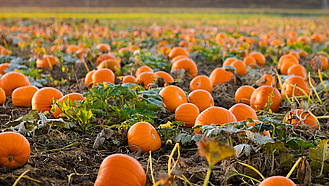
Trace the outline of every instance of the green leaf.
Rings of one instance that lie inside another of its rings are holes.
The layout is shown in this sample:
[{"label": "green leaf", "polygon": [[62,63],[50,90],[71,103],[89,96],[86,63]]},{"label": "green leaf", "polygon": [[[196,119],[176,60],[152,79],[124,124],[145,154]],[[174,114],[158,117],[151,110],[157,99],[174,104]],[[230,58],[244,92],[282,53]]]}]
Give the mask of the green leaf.
[{"label": "green leaf", "polygon": [[329,145],[327,144],[328,140],[329,139],[324,139],[326,140],[321,140],[319,144],[318,144],[316,148],[310,148],[309,151],[309,158],[313,161],[317,161],[321,163],[321,169],[318,177],[320,177],[322,175],[323,171],[324,163],[329,160]]},{"label": "green leaf", "polygon": [[281,141],[277,141],[275,142],[269,142],[264,145],[262,145],[262,148],[265,149],[265,152],[268,157],[272,157],[270,156],[274,153],[273,152],[277,151],[284,152],[288,152],[288,149],[285,147],[283,142]]}]

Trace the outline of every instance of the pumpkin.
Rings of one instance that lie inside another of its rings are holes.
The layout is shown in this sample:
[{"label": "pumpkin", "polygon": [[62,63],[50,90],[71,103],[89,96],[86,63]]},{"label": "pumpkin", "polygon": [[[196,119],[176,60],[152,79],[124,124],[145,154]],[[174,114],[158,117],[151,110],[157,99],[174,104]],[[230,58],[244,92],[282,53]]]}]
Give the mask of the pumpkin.
[{"label": "pumpkin", "polygon": [[79,50],[79,46],[75,45],[69,45],[66,50],[67,55],[68,54],[72,54]]},{"label": "pumpkin", "polygon": [[113,73],[114,71],[114,73],[121,68],[121,66],[119,62],[115,60],[105,60],[101,62],[97,67],[98,71],[100,69],[106,68],[112,70]]},{"label": "pumpkin", "polygon": [[255,90],[251,96],[250,102],[250,106],[255,110],[263,110],[266,104],[267,106],[271,100],[272,104],[270,107],[270,108],[273,112],[277,112],[279,109],[281,102],[281,95],[278,90],[270,86],[265,85],[260,87],[259,87]]},{"label": "pumpkin", "polygon": [[237,120],[238,121],[247,121],[247,118],[250,118],[254,120],[258,120],[257,114],[255,112],[251,107],[247,105],[242,103],[239,103],[234,105],[228,110],[233,113]]},{"label": "pumpkin", "polygon": [[0,83],[0,88],[1,88],[5,91],[6,95],[7,96],[11,96],[13,91],[17,88],[30,85],[29,81],[26,76],[20,73],[16,72],[9,72],[2,76]]},{"label": "pumpkin", "polygon": [[111,70],[104,68],[105,69],[100,69],[96,71],[92,74],[93,84],[93,86],[97,86],[97,83],[102,83],[106,82],[113,83],[114,85],[115,81],[115,76],[113,72]]},{"label": "pumpkin", "polygon": [[312,68],[318,70],[316,69],[321,68],[322,71],[327,69],[328,67],[328,60],[325,56],[319,55],[320,56],[316,56],[311,60],[310,64],[311,62],[311,66]]},{"label": "pumpkin", "polygon": [[237,74],[240,75],[244,75],[248,74],[248,71],[246,69],[246,65],[242,62],[244,61],[238,60],[236,60],[232,62],[231,65],[231,66],[235,67],[236,71]]},{"label": "pumpkin", "polygon": [[143,186],[146,184],[146,175],[144,170],[141,164],[134,158],[130,156],[123,154],[118,153],[110,155],[103,160],[100,166],[96,180],[94,186],[124,186],[128,185]]},{"label": "pumpkin", "polygon": [[298,52],[294,51],[290,51],[289,54],[289,55],[293,55],[294,56],[299,60],[300,60],[300,56]]},{"label": "pumpkin", "polygon": [[153,73],[154,72],[153,69],[148,66],[142,66],[138,68],[135,74],[135,77],[138,77],[138,75],[144,72],[152,72]]},{"label": "pumpkin", "polygon": [[176,108],[175,113],[175,120],[177,121],[181,121],[185,123],[186,124],[182,127],[193,127],[195,123],[195,121],[197,117],[200,113],[199,109],[195,104],[191,103],[183,103]]},{"label": "pumpkin", "polygon": [[171,68],[171,73],[179,73],[177,72],[183,69],[189,74],[189,76],[193,77],[197,76],[198,72],[197,66],[195,62],[190,59],[184,58],[179,60],[174,63],[173,64]]},{"label": "pumpkin", "polygon": [[212,96],[208,91],[202,89],[198,89],[193,91],[188,95],[188,96],[190,103],[192,103],[196,105],[199,108],[200,112],[201,112],[210,107],[214,106],[214,100]]},{"label": "pumpkin", "polygon": [[300,50],[299,53],[298,53],[300,57],[306,58],[308,55],[308,53],[306,51],[302,50]]},{"label": "pumpkin", "polygon": [[[67,99],[68,99],[72,102],[82,100],[85,98],[81,95],[83,94],[77,93],[71,93],[69,94],[68,94],[60,98],[58,101],[62,103]],[[59,118],[59,115],[63,113],[62,112],[56,104],[55,108],[55,112],[54,110],[53,114],[55,118]]]},{"label": "pumpkin", "polygon": [[175,57],[171,60],[172,62],[173,63],[174,63],[179,60],[184,58],[185,59],[189,59],[189,57],[184,55],[179,55]]},{"label": "pumpkin", "polygon": [[189,54],[184,48],[180,47],[175,47],[171,49],[168,55],[170,59],[172,59],[177,56],[179,55],[183,55],[189,57]]},{"label": "pumpkin", "polygon": [[0,142],[1,146],[0,151],[0,167],[4,167],[12,169],[14,169],[22,167],[28,160],[30,156],[31,151],[30,150],[30,145],[27,139],[22,135],[18,133],[12,132],[2,132],[4,133],[0,133]]},{"label": "pumpkin", "polygon": [[224,67],[225,66],[231,65],[231,64],[238,59],[231,57],[230,58],[226,58],[225,61],[224,61],[222,66]]},{"label": "pumpkin", "polygon": [[307,76],[307,72],[304,66],[300,64],[296,64],[291,66],[290,66],[287,72],[287,75],[293,75],[303,77],[303,78]]},{"label": "pumpkin", "polygon": [[46,68],[53,68],[54,65],[58,65],[59,67],[60,63],[60,62],[58,58],[51,55],[42,55],[44,56],[40,59],[39,57],[36,62],[36,67],[39,68],[45,69]]},{"label": "pumpkin", "polygon": [[1,87],[0,90],[0,104],[4,104],[6,100],[6,96],[5,92]]},{"label": "pumpkin", "polygon": [[250,56],[246,56],[248,57],[245,57],[243,61],[246,66],[250,66],[251,68],[255,68],[256,64],[256,60],[252,57]]},{"label": "pumpkin", "polygon": [[39,90],[37,87],[33,86],[23,86],[25,87],[20,87],[14,90],[12,94],[12,102],[14,106],[19,107],[31,107],[32,105],[32,99],[35,93]]},{"label": "pumpkin", "polygon": [[246,85],[240,87],[236,90],[235,95],[235,102],[238,103],[244,103],[250,105],[250,100],[251,96],[255,89],[254,87]]},{"label": "pumpkin", "polygon": [[139,74],[136,79],[136,83],[141,85],[145,88],[146,88],[150,85],[148,84],[154,83],[157,79],[157,75],[155,73],[151,72],[144,72],[140,74]]},{"label": "pumpkin", "polygon": [[106,53],[104,54],[103,54],[97,57],[95,64],[96,68],[102,61],[109,60],[116,60],[116,57],[111,54],[107,53]]},{"label": "pumpkin", "polygon": [[[217,124],[224,124],[233,122],[237,122],[237,120],[233,114],[228,110],[224,108],[215,106],[214,107],[210,107],[205,110],[199,114],[195,121],[195,126],[202,125],[202,126],[206,125]],[[196,129],[195,132],[197,134],[202,134],[200,131],[200,129]]]},{"label": "pumpkin", "polygon": [[134,76],[130,75],[128,75],[124,76],[124,78],[122,80],[122,84],[127,83],[136,83],[136,78]]},{"label": "pumpkin", "polygon": [[90,71],[86,74],[85,79],[85,86],[88,87],[92,82],[93,84],[93,78],[92,80],[93,73],[97,70],[94,70]]},{"label": "pumpkin", "polygon": [[162,102],[164,103],[164,107],[168,110],[175,112],[176,108],[180,105],[184,103],[187,103],[187,99],[185,94],[183,90],[180,88],[174,85],[170,85],[163,88],[159,93],[159,94],[162,98]]},{"label": "pumpkin", "polygon": [[304,79],[305,78],[303,78],[299,76],[292,76],[285,80],[282,86],[281,95],[283,97],[285,97],[284,91],[286,93],[288,97],[292,97],[294,92],[294,96],[304,96],[303,92],[300,90],[296,88],[294,88],[294,85],[304,90],[307,95],[311,94],[310,93],[310,89]]},{"label": "pumpkin", "polygon": [[269,85],[267,86],[272,86],[276,84],[275,81],[275,80],[272,74],[264,74],[258,81],[258,86]]},{"label": "pumpkin", "polygon": [[157,131],[155,129],[150,123],[146,122],[138,122],[133,125],[128,131],[128,143],[131,150],[134,151],[141,149],[142,153],[147,153],[150,151],[154,151],[160,148],[161,146],[161,140],[159,136]]},{"label": "pumpkin", "polygon": [[[257,124],[262,123],[261,121],[257,120],[253,120],[253,122],[247,122],[247,126],[255,126],[255,123],[259,123]],[[267,136],[271,137],[270,132],[265,130],[262,132],[262,133]],[[254,128],[254,132],[257,132],[256,128],[255,130]]]},{"label": "pumpkin", "polygon": [[4,64],[0,64],[0,74],[3,75],[5,74],[4,70],[8,68],[9,68],[10,63],[2,63]]},{"label": "pumpkin", "polygon": [[257,64],[260,66],[264,66],[266,61],[266,59],[264,55],[262,53],[258,52],[253,52],[249,54],[249,56],[254,58],[255,59]]},{"label": "pumpkin", "polygon": [[57,100],[64,96],[62,94],[58,89],[51,87],[45,87],[36,91],[32,98],[32,109],[38,109],[39,113],[40,112],[50,111],[52,103],[52,100],[53,98]]},{"label": "pumpkin", "polygon": [[164,71],[159,71],[154,73],[156,74],[156,75],[163,78],[166,82],[167,83],[173,83],[174,81],[173,77],[168,73]]},{"label": "pumpkin", "polygon": [[312,128],[315,129],[317,129],[319,125],[319,123],[316,117],[309,111],[308,111],[301,109],[297,109],[287,113],[283,120],[283,122],[293,125],[294,128],[296,128],[296,126],[303,125],[303,124],[308,125]]},{"label": "pumpkin", "polygon": [[212,82],[213,86],[214,86],[225,83],[225,82],[229,82],[234,76],[235,75],[231,72],[224,70],[226,69],[220,68],[215,68],[211,73],[209,77]]},{"label": "pumpkin", "polygon": [[207,76],[203,75],[200,75],[192,79],[192,81],[190,83],[189,87],[190,91],[193,91],[198,89],[202,89],[208,91],[210,93],[212,92],[213,88],[212,81]]},{"label": "pumpkin", "polygon": [[299,62],[297,58],[293,55],[288,54],[284,54],[286,55],[281,56],[278,63],[277,68],[280,69],[281,69],[281,67],[283,64],[284,63],[287,61],[290,61],[294,63],[295,64],[299,64]]},{"label": "pumpkin", "polygon": [[281,74],[286,75],[287,75],[288,69],[294,65],[295,65],[297,64],[292,61],[284,61],[281,66],[280,69],[279,68]]},{"label": "pumpkin", "polygon": [[134,51],[128,48],[124,47],[125,48],[120,48],[118,51],[118,53],[122,54],[123,53],[128,52],[132,52]]},{"label": "pumpkin", "polygon": [[105,43],[100,43],[102,44],[99,44],[95,47],[102,52],[107,52],[111,51],[111,48],[109,44]]},{"label": "pumpkin", "polygon": [[296,184],[291,180],[290,179],[283,176],[272,176],[270,177],[269,177],[262,181],[259,185],[260,186],[280,186],[278,185],[283,186],[296,186]]}]

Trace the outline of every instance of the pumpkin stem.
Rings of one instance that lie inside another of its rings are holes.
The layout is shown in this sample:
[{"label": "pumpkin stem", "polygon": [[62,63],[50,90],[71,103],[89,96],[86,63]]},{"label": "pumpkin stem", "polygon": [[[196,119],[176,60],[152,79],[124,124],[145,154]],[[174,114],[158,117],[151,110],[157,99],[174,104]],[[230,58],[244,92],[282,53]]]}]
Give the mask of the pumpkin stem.
[{"label": "pumpkin stem", "polygon": [[10,163],[11,162],[14,160],[14,156],[9,156],[7,157]]}]

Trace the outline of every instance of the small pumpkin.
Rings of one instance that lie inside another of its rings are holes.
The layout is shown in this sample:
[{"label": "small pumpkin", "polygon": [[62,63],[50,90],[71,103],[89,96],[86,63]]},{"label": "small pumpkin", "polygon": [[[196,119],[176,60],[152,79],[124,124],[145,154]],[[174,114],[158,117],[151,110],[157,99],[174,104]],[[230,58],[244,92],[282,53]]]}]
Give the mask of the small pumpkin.
[{"label": "small pumpkin", "polygon": [[222,66],[224,67],[225,66],[231,65],[231,64],[238,59],[231,57],[230,58],[226,58],[225,61],[224,61]]},{"label": "small pumpkin", "polygon": [[200,113],[199,109],[195,104],[191,103],[183,103],[176,108],[175,113],[175,120],[177,121],[181,121],[185,123],[186,124],[182,127],[193,127],[195,123],[195,121],[197,117]]},{"label": "small pumpkin", "polygon": [[281,56],[278,63],[277,68],[280,69],[281,69],[281,67],[283,64],[284,63],[288,61],[290,61],[294,63],[295,64],[299,64],[299,62],[297,58],[293,55],[288,54],[284,54],[286,55]]},{"label": "small pumpkin", "polygon": [[231,72],[224,70],[226,69],[220,68],[215,68],[211,73],[209,77],[212,82],[213,86],[214,86],[225,83],[225,82],[229,82],[234,76],[235,75]]},{"label": "small pumpkin", "polygon": [[244,103],[250,105],[250,100],[251,96],[255,89],[254,87],[246,85],[240,87],[236,90],[235,95],[235,102],[237,103],[241,103],[239,102]]},{"label": "small pumpkin", "polygon": [[20,73],[16,72],[9,72],[2,76],[0,83],[0,88],[1,88],[5,91],[6,95],[7,96],[11,96],[13,91],[17,88],[30,85],[30,83],[26,76]]},{"label": "small pumpkin", "polygon": [[179,60],[174,63],[173,64],[171,68],[171,73],[173,74],[178,73],[178,71],[182,70],[182,69],[190,75],[188,76],[195,77],[196,77],[198,73],[198,71],[196,63],[190,59],[184,58]]},{"label": "small pumpkin", "polygon": [[153,73],[154,72],[153,69],[148,66],[142,66],[138,68],[135,74],[135,77],[138,77],[138,75],[144,72],[152,72]]},{"label": "small pumpkin", "polygon": [[170,85],[163,88],[159,93],[159,94],[162,98],[162,102],[166,105],[163,106],[168,110],[175,112],[176,108],[180,105],[184,103],[187,103],[187,99],[185,94],[183,90],[180,88],[174,85]]},{"label": "small pumpkin", "polygon": [[264,55],[262,53],[258,52],[253,52],[249,54],[249,56],[254,58],[255,59],[257,64],[260,66],[264,66],[266,61],[266,59]]},{"label": "small pumpkin", "polygon": [[97,70],[94,70],[90,71],[86,74],[85,79],[85,86],[88,87],[92,82],[93,84],[93,78],[92,80],[93,73]]},{"label": "small pumpkin", "polygon": [[64,96],[62,94],[58,89],[51,87],[45,87],[36,91],[32,98],[32,109],[38,109],[38,112],[41,112],[50,111],[52,103],[52,100],[53,98],[57,100]]},{"label": "small pumpkin", "polygon": [[0,65],[0,74],[3,75],[5,74],[4,70],[8,68],[9,68],[10,63],[3,63],[1,64]]},{"label": "small pumpkin", "polygon": [[183,55],[189,57],[189,53],[184,48],[180,47],[175,47],[171,49],[168,55],[170,59],[172,59],[177,56],[179,55]]},{"label": "small pumpkin", "polygon": [[106,68],[112,70],[113,73],[114,71],[114,73],[121,68],[121,66],[119,62],[115,60],[105,60],[101,62],[97,67],[98,71],[100,69]]},{"label": "small pumpkin", "polygon": [[293,96],[294,93],[294,96],[304,96],[303,92],[300,90],[294,87],[295,86],[300,88],[304,90],[307,95],[309,95],[311,91],[304,79],[305,78],[303,78],[299,76],[292,76],[285,80],[282,86],[281,95],[283,97],[285,97],[285,92],[289,98]]},{"label": "small pumpkin", "polygon": [[141,149],[142,153],[147,153],[150,151],[154,151],[160,148],[161,146],[161,140],[159,136],[157,131],[155,129],[150,123],[146,122],[138,122],[133,125],[128,131],[128,143],[132,151],[137,151],[135,150]]},{"label": "small pumpkin", "polygon": [[6,167],[10,169],[14,169],[22,167],[28,160],[30,156],[31,151],[30,150],[30,145],[27,139],[22,135],[18,133],[14,132],[2,132],[4,133],[0,133],[0,142],[1,146],[0,151],[0,167]]},{"label": "small pumpkin", "polygon": [[104,54],[103,54],[97,57],[95,64],[96,68],[102,61],[109,60],[117,60],[116,57],[111,54],[107,53],[106,53]]},{"label": "small pumpkin", "polygon": [[114,84],[115,82],[115,76],[113,72],[109,69],[103,68],[105,69],[100,69],[96,71],[92,74],[93,84],[93,86],[97,86],[97,83],[101,83],[108,82]]},{"label": "small pumpkin", "polygon": [[246,65],[242,62],[244,61],[238,60],[236,60],[232,62],[231,65],[231,66],[235,67],[236,71],[237,74],[240,75],[244,75],[248,74],[248,71],[246,69]]},{"label": "small pumpkin", "polygon": [[198,89],[202,89],[208,91],[210,93],[212,92],[213,88],[212,82],[209,77],[208,77],[204,75],[200,75],[192,79],[192,81],[190,83],[189,87],[190,91],[193,91]]},{"label": "small pumpkin", "polygon": [[123,154],[118,153],[110,155],[103,160],[100,166],[96,180],[94,186],[120,186],[127,185],[144,186],[146,183],[146,175],[144,170],[141,164],[134,158],[130,156]]},{"label": "small pumpkin", "polygon": [[[82,100],[85,98],[81,95],[83,94],[77,93],[71,93],[69,94],[68,94],[60,98],[58,101],[62,103],[67,99],[68,99],[72,102]],[[62,112],[56,104],[53,114],[55,118],[59,118],[60,114],[62,114]]]},{"label": "small pumpkin", "polygon": [[59,67],[60,63],[60,62],[58,58],[51,55],[43,55],[41,59],[39,57],[36,62],[36,67],[39,68],[43,69],[48,68],[53,68],[54,65],[58,65]]},{"label": "small pumpkin", "polygon": [[328,67],[328,60],[325,56],[319,55],[320,56],[316,56],[311,60],[310,64],[311,62],[311,66],[312,68],[317,70],[318,68],[322,70],[322,71],[327,69]]},{"label": "small pumpkin", "polygon": [[136,78],[134,76],[130,75],[128,75],[124,76],[124,78],[122,80],[122,84],[127,83],[136,83]]},{"label": "small pumpkin", "polygon": [[258,120],[257,114],[256,113],[251,107],[247,105],[242,103],[239,103],[234,105],[228,110],[233,113],[237,120],[238,121],[247,121],[247,118],[250,118],[254,120]]},{"label": "small pumpkin", "polygon": [[99,51],[104,52],[110,52],[111,50],[111,48],[109,44],[105,43],[101,43],[96,46],[96,47]]},{"label": "small pumpkin", "polygon": [[287,75],[293,75],[303,77],[303,78],[307,76],[307,72],[304,66],[300,64],[296,64],[290,67],[289,68],[287,72]]},{"label": "small pumpkin", "polygon": [[292,61],[284,61],[281,66],[280,69],[279,68],[281,74],[286,75],[287,75],[288,71],[288,69],[294,65],[296,65],[296,63]]},{"label": "small pumpkin", "polygon": [[23,86],[25,87],[20,87],[14,90],[12,94],[12,102],[14,106],[19,107],[31,107],[32,105],[32,99],[35,93],[39,90],[37,87],[33,86]]},{"label": "small pumpkin", "polygon": [[214,106],[214,100],[212,96],[208,91],[202,89],[198,89],[193,91],[188,95],[188,96],[190,103],[192,103],[196,105],[199,108],[200,112],[201,112],[210,107]]},{"label": "small pumpkin", "polygon": [[157,75],[155,73],[151,72],[144,72],[140,74],[139,74],[136,79],[136,83],[141,85],[145,88],[148,88],[149,84],[154,83],[157,79]]},{"label": "small pumpkin", "polygon": [[248,57],[245,57],[243,61],[246,66],[250,66],[251,68],[255,68],[256,64],[256,60],[252,57],[250,56],[246,56]]},{"label": "small pumpkin", "polygon": [[265,106],[269,104],[269,100],[270,101],[272,102],[272,106],[271,104],[270,109],[274,112],[280,111],[279,110],[279,109],[281,102],[281,95],[278,90],[270,86],[265,85],[260,87],[259,87],[255,90],[251,96],[250,102],[250,106],[255,110],[263,110]]},{"label": "small pumpkin", "polygon": [[316,117],[309,111],[308,111],[301,109],[297,109],[287,113],[283,120],[283,122],[293,125],[294,128],[296,128],[296,126],[303,125],[309,125],[311,128],[316,129],[318,128],[319,124],[319,123]]},{"label": "small pumpkin", "polygon": [[5,92],[1,87],[0,90],[0,104],[4,104],[6,100],[6,96]]},{"label": "small pumpkin", "polygon": [[296,184],[291,180],[290,179],[283,176],[272,176],[270,177],[269,177],[262,181],[259,185],[260,186],[280,186],[278,185],[285,186],[296,186]]},{"label": "small pumpkin", "polygon": [[77,53],[75,52],[79,50],[79,46],[75,45],[69,45],[66,49],[66,53],[68,54],[72,54]]},{"label": "small pumpkin", "polygon": [[158,71],[154,73],[157,74],[155,75],[162,77],[166,82],[167,83],[173,83],[174,82],[174,78],[168,73],[164,71]]}]

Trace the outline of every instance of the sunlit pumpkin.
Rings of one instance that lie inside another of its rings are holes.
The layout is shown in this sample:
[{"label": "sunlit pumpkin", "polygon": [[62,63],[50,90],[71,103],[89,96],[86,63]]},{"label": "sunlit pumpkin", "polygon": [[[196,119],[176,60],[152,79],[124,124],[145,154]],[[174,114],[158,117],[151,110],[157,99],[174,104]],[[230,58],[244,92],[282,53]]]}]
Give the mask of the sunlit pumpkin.
[{"label": "sunlit pumpkin", "polygon": [[113,72],[115,73],[115,72],[121,68],[121,66],[119,62],[115,60],[105,60],[101,62],[97,67],[98,71],[100,69],[106,68],[109,69]]},{"label": "sunlit pumpkin", "polygon": [[0,65],[0,74],[3,75],[5,74],[4,70],[8,68],[9,68],[10,63],[3,63],[1,64]]},{"label": "sunlit pumpkin", "polygon": [[51,87],[45,87],[36,91],[32,98],[32,109],[38,109],[38,112],[41,112],[50,111],[53,99],[57,100],[64,96],[62,94],[58,89]]},{"label": "sunlit pumpkin", "polygon": [[2,77],[0,81],[0,88],[1,88],[5,91],[6,95],[7,96],[11,96],[13,91],[17,88],[30,85],[30,83],[26,76],[20,73],[16,72],[9,72],[2,76]]},{"label": "sunlit pumpkin", "polygon": [[241,103],[238,103],[234,105],[228,110],[233,113],[237,120],[238,121],[247,121],[247,118],[250,118],[254,120],[258,120],[257,114],[255,112],[251,107],[245,104]]},{"label": "sunlit pumpkin", "polygon": [[189,57],[189,53],[184,48],[180,47],[175,47],[171,49],[168,55],[169,55],[169,59],[170,57],[171,59],[179,55],[183,55]]},{"label": "sunlit pumpkin", "polygon": [[140,67],[136,70],[135,77],[138,77],[138,75],[144,72],[152,72],[153,73],[154,72],[153,69],[148,66],[142,66]]},{"label": "sunlit pumpkin", "polygon": [[189,75],[187,76],[196,77],[198,73],[198,71],[197,66],[195,62],[191,60],[186,58],[182,58],[174,63],[173,64],[171,68],[171,73],[174,74],[179,74],[180,69],[181,70],[185,70],[185,72]]},{"label": "sunlit pumpkin", "polygon": [[244,103],[250,105],[250,100],[251,96],[255,89],[254,87],[246,85],[240,87],[236,90],[235,95],[235,102],[238,103]]},{"label": "sunlit pumpkin", "polygon": [[195,123],[195,121],[197,117],[200,113],[199,108],[195,105],[192,103],[183,103],[176,108],[175,113],[175,120],[177,121],[181,121],[185,123],[186,124],[182,127],[193,127]]},{"label": "sunlit pumpkin", "polygon": [[211,93],[213,89],[213,85],[212,82],[209,77],[208,77],[204,75],[199,75],[192,79],[192,82],[191,80],[189,87],[191,92],[192,91],[199,89],[202,89],[208,91],[210,93]]},{"label": "sunlit pumpkin", "polygon": [[115,82],[115,77],[114,73],[109,69],[105,68],[104,69],[100,69],[96,71],[92,74],[93,84],[93,86],[97,86],[97,83],[101,83],[108,82],[114,84]]},{"label": "sunlit pumpkin", "polygon": [[224,70],[226,69],[220,68],[215,68],[211,73],[209,77],[212,82],[213,86],[214,86],[225,83],[225,82],[229,82],[234,76],[235,75],[231,72]]},{"label": "sunlit pumpkin", "polygon": [[[77,93],[71,93],[69,94],[68,94],[60,98],[58,101],[62,103],[67,99],[71,101],[72,102],[82,100],[85,98],[81,95],[83,94]],[[59,118],[60,114],[62,114],[62,112],[56,104],[55,108],[55,112],[54,110],[53,114],[55,118]]]},{"label": "sunlit pumpkin", "polygon": [[283,176],[272,176],[270,177],[269,177],[262,181],[259,185],[260,186],[280,186],[278,185],[283,186],[296,186],[296,184],[291,180],[290,179]]},{"label": "sunlit pumpkin", "polygon": [[134,76],[130,75],[128,75],[124,76],[124,78],[122,80],[122,84],[127,83],[136,83],[136,78]]},{"label": "sunlit pumpkin", "polygon": [[85,82],[85,86],[88,87],[92,82],[93,84],[93,78],[92,80],[93,73],[97,70],[91,70],[93,71],[89,71],[86,75],[84,80]]},{"label": "sunlit pumpkin", "polygon": [[[270,86],[265,85],[260,87],[259,87],[255,90],[251,96],[250,102],[250,106],[255,110],[262,110],[266,107],[264,106],[270,106],[270,109],[274,112],[278,112],[281,104],[281,95],[278,90]],[[271,105],[268,104],[272,103],[271,104]]]},{"label": "sunlit pumpkin", "polygon": [[154,73],[156,74],[156,75],[163,78],[166,82],[167,83],[173,83],[174,82],[174,78],[168,73],[164,71],[158,71]]},{"label": "sunlit pumpkin", "polygon": [[293,125],[294,128],[296,128],[296,126],[303,125],[309,125],[311,128],[316,129],[318,128],[319,124],[319,123],[316,117],[309,111],[308,111],[301,109],[296,109],[287,113],[283,120],[283,122]]},{"label": "sunlit pumpkin", "polygon": [[103,54],[97,57],[95,64],[96,68],[102,61],[109,60],[116,60],[116,57],[113,55],[108,53],[104,53],[106,54]]},{"label": "sunlit pumpkin", "polygon": [[[288,97],[297,96],[305,96],[310,94],[310,89],[307,84],[305,79],[299,76],[292,76],[285,80],[282,86],[281,95],[283,97],[285,97],[285,93],[286,93]],[[298,87],[303,90],[305,91],[306,95],[304,95],[303,91],[300,90],[294,87],[294,86]]]},{"label": "sunlit pumpkin", "polygon": [[59,67],[60,63],[60,62],[58,58],[51,55],[43,55],[43,56],[40,60],[40,58],[37,59],[36,64],[37,68],[43,68],[41,69],[48,68],[53,68],[54,65],[58,65]]},{"label": "sunlit pumpkin", "polygon": [[292,65],[291,68],[290,66],[287,72],[287,75],[293,75],[303,77],[303,78],[307,76],[307,72],[304,66],[300,64],[294,64],[296,65]]},{"label": "sunlit pumpkin", "polygon": [[0,90],[0,104],[4,104],[6,100],[6,96],[5,92],[1,87]]},{"label": "sunlit pumpkin", "polygon": [[328,60],[325,56],[319,55],[320,56],[316,56],[311,60],[311,64],[310,62],[312,68],[314,69],[318,69],[318,68],[322,70],[322,71],[327,69],[328,67]]},{"label": "sunlit pumpkin", "polygon": [[185,94],[183,90],[177,86],[171,85],[163,88],[159,93],[159,94],[162,98],[163,103],[165,104],[164,107],[172,112],[175,112],[176,108],[180,105],[184,103],[187,103],[187,99]]},{"label": "sunlit pumpkin", "polygon": [[31,107],[32,105],[32,99],[35,93],[39,90],[37,87],[33,86],[23,86],[25,87],[20,87],[14,90],[12,94],[12,102],[14,106],[19,107]]},{"label": "sunlit pumpkin", "polygon": [[136,83],[141,85],[145,88],[146,88],[150,85],[148,84],[154,83],[157,79],[157,75],[155,73],[151,72],[142,72],[144,73],[140,73],[136,78]]},{"label": "sunlit pumpkin", "polygon": [[189,101],[189,102],[194,104],[199,108],[200,112],[201,112],[206,109],[210,107],[214,106],[214,100],[212,96],[208,91],[202,89],[198,89],[193,91],[188,95]]},{"label": "sunlit pumpkin", "polygon": [[254,58],[255,59],[257,64],[260,66],[264,66],[266,61],[266,59],[264,55],[262,53],[258,52],[253,52],[249,54],[249,56]]},{"label": "sunlit pumpkin", "polygon": [[111,48],[109,44],[107,43],[100,43],[102,44],[98,44],[96,47],[97,49],[104,53],[104,52],[108,52],[111,51]]}]

